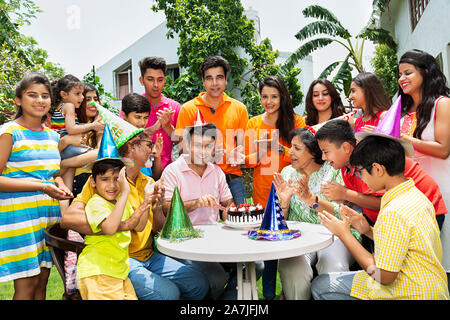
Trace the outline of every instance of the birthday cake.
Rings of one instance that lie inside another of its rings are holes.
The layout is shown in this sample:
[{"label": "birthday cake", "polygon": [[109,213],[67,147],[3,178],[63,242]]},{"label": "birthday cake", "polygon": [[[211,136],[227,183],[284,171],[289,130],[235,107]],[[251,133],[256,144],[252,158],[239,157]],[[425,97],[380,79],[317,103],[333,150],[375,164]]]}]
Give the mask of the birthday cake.
[{"label": "birthday cake", "polygon": [[226,223],[227,225],[240,227],[250,226],[261,224],[263,218],[264,212],[264,207],[260,204],[241,204],[237,207],[234,205],[231,206],[228,211]]}]

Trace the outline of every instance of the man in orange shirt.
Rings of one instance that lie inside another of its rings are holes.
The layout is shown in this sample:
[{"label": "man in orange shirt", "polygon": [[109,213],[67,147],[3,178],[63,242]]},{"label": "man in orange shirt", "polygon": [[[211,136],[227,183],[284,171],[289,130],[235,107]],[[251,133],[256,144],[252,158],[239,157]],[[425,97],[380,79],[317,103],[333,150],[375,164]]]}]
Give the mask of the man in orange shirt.
[{"label": "man in orange shirt", "polygon": [[223,146],[224,155],[221,160],[216,163],[224,172],[236,206],[246,201],[246,194],[243,182],[242,173],[239,165],[244,163],[244,136],[246,127],[248,120],[248,112],[244,104],[226,95],[225,91],[227,83],[227,74],[230,69],[229,63],[223,57],[217,56],[212,56],[205,59],[200,67],[203,84],[206,92],[202,92],[195,98],[185,103],[180,110],[176,126],[175,134],[178,138],[182,137],[185,127],[193,125],[196,121],[197,117],[197,113],[204,123],[214,123],[220,131],[217,141],[218,146]]}]

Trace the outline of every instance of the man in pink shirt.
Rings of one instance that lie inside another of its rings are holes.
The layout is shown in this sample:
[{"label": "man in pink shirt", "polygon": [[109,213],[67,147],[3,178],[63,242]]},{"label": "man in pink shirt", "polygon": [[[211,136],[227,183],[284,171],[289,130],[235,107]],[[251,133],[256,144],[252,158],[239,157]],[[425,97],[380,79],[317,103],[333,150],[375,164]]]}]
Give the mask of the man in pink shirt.
[{"label": "man in pink shirt", "polygon": [[[163,204],[163,211],[166,216],[170,206],[171,200],[175,186],[179,189],[180,195],[193,225],[212,224],[219,221],[219,208],[224,207],[226,211],[234,203],[233,198],[222,169],[213,163],[215,155],[217,128],[212,122],[204,125],[186,127],[188,140],[183,140],[183,149],[189,151],[182,155],[178,159],[167,166],[162,175],[164,179],[165,194]],[[208,278],[211,297],[216,300],[223,294],[229,277],[221,264],[216,262],[206,262],[176,259],[202,272]],[[234,286],[228,286],[227,291],[236,291]],[[226,214],[222,219],[226,219]]]},{"label": "man in pink shirt", "polygon": [[[208,224],[212,224],[219,221],[219,207],[230,207],[234,202],[223,171],[218,166],[213,163],[213,159],[216,145],[217,128],[214,124],[210,123],[204,125],[187,127],[189,140],[185,142],[188,152],[182,155],[174,162],[168,165],[163,172],[165,191],[165,199],[163,205],[164,213],[168,212],[174,188],[178,187],[180,194],[193,225]],[[226,219],[226,212],[223,218]]]},{"label": "man in pink shirt", "polygon": [[166,63],[164,59],[160,57],[147,57],[138,62],[141,72],[140,83],[144,86],[145,91],[142,95],[146,97],[150,103],[151,107],[151,111],[147,123],[145,127],[147,132],[152,135],[152,141],[156,141],[157,134],[161,132],[163,139],[163,149],[161,155],[162,168],[164,169],[168,164],[172,162],[172,148],[173,150],[172,133],[176,125],[177,118],[181,107],[179,103],[164,96],[161,92],[164,86],[166,79]]}]

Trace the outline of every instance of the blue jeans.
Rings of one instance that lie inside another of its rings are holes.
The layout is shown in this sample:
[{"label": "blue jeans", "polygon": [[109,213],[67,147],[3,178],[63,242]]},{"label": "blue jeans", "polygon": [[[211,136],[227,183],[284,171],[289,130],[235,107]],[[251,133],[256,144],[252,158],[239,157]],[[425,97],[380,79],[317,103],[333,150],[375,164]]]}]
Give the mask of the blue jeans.
[{"label": "blue jeans", "polygon": [[130,257],[130,268],[129,277],[135,290],[137,297],[141,300],[176,300],[180,299],[187,300],[199,300],[204,298],[208,292],[209,288],[209,284],[207,279],[201,272],[170,257],[154,252],[148,260],[143,262]]},{"label": "blue jeans", "polygon": [[236,206],[240,204],[246,203],[246,198],[247,198],[245,189],[242,177],[236,177],[231,180],[227,179],[227,183],[229,187],[231,192]]},{"label": "blue jeans", "polygon": [[263,296],[267,299],[272,299],[275,297],[276,291],[276,280],[277,272],[278,260],[270,260],[268,261],[264,261],[264,270],[262,276],[262,280]]},{"label": "blue jeans", "polygon": [[352,285],[353,278],[356,272],[332,272],[334,273],[322,274],[315,278],[312,282],[311,289],[314,300],[359,300],[351,296],[350,296]]},{"label": "blue jeans", "polygon": [[68,145],[60,154],[62,160],[86,153],[89,149],[84,147],[78,146]]},{"label": "blue jeans", "polygon": [[182,263],[191,267],[203,273],[208,280],[212,299],[217,300],[223,293],[229,277],[220,263],[213,262],[191,261],[193,260],[175,259]]}]

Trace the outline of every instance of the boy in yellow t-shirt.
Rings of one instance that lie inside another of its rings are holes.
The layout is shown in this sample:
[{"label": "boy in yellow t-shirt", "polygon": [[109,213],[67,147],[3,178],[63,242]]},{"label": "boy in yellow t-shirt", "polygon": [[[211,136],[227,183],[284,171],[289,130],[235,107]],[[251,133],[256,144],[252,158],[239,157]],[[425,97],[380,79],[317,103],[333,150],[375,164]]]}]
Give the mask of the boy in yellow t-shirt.
[{"label": "boy in yellow t-shirt", "polygon": [[[322,274],[312,282],[312,292],[315,299],[348,299],[383,300],[389,299],[404,300],[448,300],[449,296],[446,271],[442,267],[442,249],[439,230],[436,220],[434,207],[427,197],[415,187],[413,180],[404,176],[405,152],[400,143],[393,138],[377,136],[368,136],[359,143],[354,150],[350,159],[350,164],[356,168],[355,175],[364,181],[372,191],[387,190],[381,200],[380,212],[375,224],[372,228],[363,216],[344,206],[341,207],[341,220],[325,212],[318,214],[322,224],[342,240],[363,270],[356,272]],[[362,247],[350,233],[350,224],[361,233],[374,240],[374,251],[373,255]]]},{"label": "boy in yellow t-shirt", "polygon": [[[85,240],[86,246],[78,258],[77,269],[78,284],[81,296],[85,300],[138,300],[128,275],[130,269],[128,248],[131,240],[131,231],[118,231],[121,221],[127,220],[133,214],[133,209],[127,200],[130,192],[130,188],[125,175],[124,163],[119,159],[105,158],[94,163],[90,183],[96,192],[88,202],[85,209],[87,221],[95,234],[101,232],[103,234],[86,235]],[[135,231],[142,231],[144,225],[135,226]]]}]

